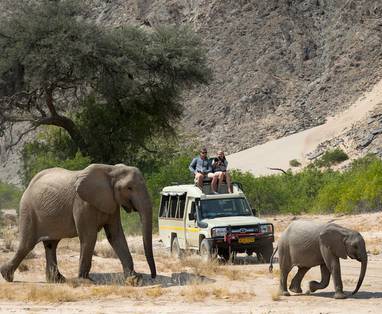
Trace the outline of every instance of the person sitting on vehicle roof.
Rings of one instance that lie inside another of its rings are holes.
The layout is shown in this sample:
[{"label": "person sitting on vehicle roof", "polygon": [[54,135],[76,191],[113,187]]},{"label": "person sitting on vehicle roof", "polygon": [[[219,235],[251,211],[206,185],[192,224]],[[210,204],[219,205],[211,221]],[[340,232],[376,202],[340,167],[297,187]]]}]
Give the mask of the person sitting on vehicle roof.
[{"label": "person sitting on vehicle roof", "polygon": [[229,173],[227,169],[228,165],[228,161],[226,160],[225,155],[223,151],[218,151],[217,156],[214,160],[212,164],[213,173],[215,181],[213,179],[211,185],[215,184],[216,185],[211,188],[216,191],[217,189],[217,183],[222,184],[225,178],[227,186],[228,192],[228,193],[232,193],[231,185],[231,181]]},{"label": "person sitting on vehicle roof", "polygon": [[[200,156],[193,158],[193,159],[189,166],[189,170],[194,174],[194,180],[196,185],[201,189],[202,189],[203,185],[203,179],[206,177],[210,178],[216,181],[218,180],[217,176],[215,179],[213,172],[212,174],[212,166],[210,161],[207,156],[207,149],[203,147],[200,151]],[[212,193],[217,193],[216,190],[212,189]],[[212,187],[212,183],[211,182],[211,187]]]}]

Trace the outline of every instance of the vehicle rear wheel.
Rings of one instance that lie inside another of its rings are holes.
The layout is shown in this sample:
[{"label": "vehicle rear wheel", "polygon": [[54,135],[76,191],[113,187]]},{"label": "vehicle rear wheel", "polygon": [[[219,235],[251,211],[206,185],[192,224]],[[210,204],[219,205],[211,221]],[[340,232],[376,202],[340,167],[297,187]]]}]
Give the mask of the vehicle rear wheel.
[{"label": "vehicle rear wheel", "polygon": [[259,261],[262,263],[269,263],[273,252],[273,246],[272,242],[267,242],[256,251],[257,256]]},{"label": "vehicle rear wheel", "polygon": [[182,256],[182,250],[180,248],[179,242],[177,237],[174,237],[171,243],[171,255],[173,258],[180,259]]},{"label": "vehicle rear wheel", "polygon": [[200,245],[200,255],[203,262],[209,262],[216,258],[216,254],[213,249],[211,242],[212,241],[206,240],[208,239],[203,239]]}]

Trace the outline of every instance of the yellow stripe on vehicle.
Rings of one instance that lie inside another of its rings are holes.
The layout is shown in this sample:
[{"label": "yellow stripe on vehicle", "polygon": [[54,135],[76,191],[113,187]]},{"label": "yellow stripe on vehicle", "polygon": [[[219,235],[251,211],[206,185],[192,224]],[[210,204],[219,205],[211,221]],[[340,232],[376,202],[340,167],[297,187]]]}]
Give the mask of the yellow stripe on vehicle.
[{"label": "yellow stripe on vehicle", "polygon": [[160,226],[159,229],[166,230],[174,230],[185,231],[185,230],[189,232],[199,232],[199,228],[188,228],[173,226]]}]

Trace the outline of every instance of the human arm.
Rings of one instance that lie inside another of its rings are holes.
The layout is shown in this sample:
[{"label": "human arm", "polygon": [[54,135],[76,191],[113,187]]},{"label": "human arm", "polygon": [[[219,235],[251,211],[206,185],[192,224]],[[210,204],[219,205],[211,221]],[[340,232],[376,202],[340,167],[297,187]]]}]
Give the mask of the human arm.
[{"label": "human arm", "polygon": [[189,170],[194,174],[196,174],[197,171],[196,170],[197,158],[194,158],[191,162],[189,166]]}]

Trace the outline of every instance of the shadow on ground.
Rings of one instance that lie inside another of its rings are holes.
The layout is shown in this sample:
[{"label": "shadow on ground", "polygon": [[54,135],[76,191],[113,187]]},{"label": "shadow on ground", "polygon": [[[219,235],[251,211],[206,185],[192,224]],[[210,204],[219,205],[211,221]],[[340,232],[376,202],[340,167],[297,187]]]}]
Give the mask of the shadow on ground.
[{"label": "shadow on ground", "polygon": [[[195,283],[213,283],[216,281],[207,277],[185,272],[178,273],[174,273],[170,276],[159,275],[153,280],[150,275],[146,274],[142,274],[142,278],[137,284],[137,286],[142,286],[161,285],[162,287],[181,286],[189,285]],[[93,280],[95,284],[110,285],[126,285],[126,280],[124,277],[123,273],[91,273],[90,276],[91,280]]]},{"label": "shadow on ground", "polygon": [[[346,295],[348,299],[378,299],[382,298],[382,292],[373,292],[361,291],[357,293],[353,296],[350,291],[345,291],[345,295]],[[299,294],[293,295],[297,297],[300,296],[307,296],[307,295],[315,297],[333,298],[334,294],[334,290],[333,292],[317,292],[310,294]]]}]

